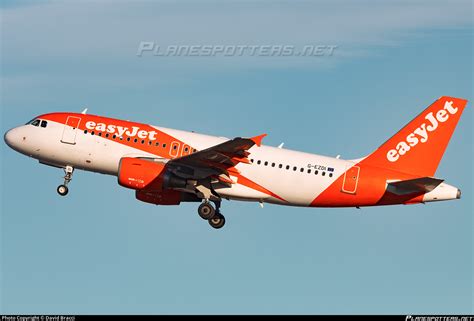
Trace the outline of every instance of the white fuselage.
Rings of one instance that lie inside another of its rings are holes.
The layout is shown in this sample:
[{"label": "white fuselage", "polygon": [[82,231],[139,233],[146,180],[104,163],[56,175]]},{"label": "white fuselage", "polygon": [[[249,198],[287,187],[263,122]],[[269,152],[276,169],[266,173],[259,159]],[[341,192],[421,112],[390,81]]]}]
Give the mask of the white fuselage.
[{"label": "white fuselage", "polygon": [[[382,198],[385,188],[385,180],[371,183],[374,177],[367,176],[362,180],[365,186],[361,185],[361,172],[357,165],[360,160],[345,160],[262,145],[249,148],[251,164],[240,163],[235,167],[242,177],[229,177],[237,183],[229,187],[219,188],[218,192],[221,197],[229,199],[265,202],[296,206],[320,206],[313,202],[326,190],[335,190],[326,197],[334,200],[327,201],[321,206],[355,206],[378,205],[377,200],[370,196],[372,185],[377,187],[373,191]],[[134,144],[133,139],[124,144],[126,136],[112,139],[103,132],[76,128],[48,119],[46,127],[27,125],[14,128],[5,135],[5,140],[12,148],[45,164],[60,167],[70,166],[79,169],[111,175],[118,175],[120,160],[125,157],[134,157],[159,158],[165,161],[183,156],[191,146],[198,151],[206,149],[224,142],[229,139],[173,129],[144,125],[159,132],[173,140],[154,149],[146,148],[147,141],[151,147],[152,141],[137,140]],[[443,183],[419,201],[430,201],[457,198],[459,191],[451,186]],[[396,172],[387,174],[393,179],[407,179],[406,175],[399,176]],[[350,201],[351,196],[355,201],[356,196],[361,198],[361,203]],[[364,192],[357,196],[356,189]],[[337,203],[340,198],[343,203]]]},{"label": "white fuselage", "polygon": [[[225,198],[240,200],[254,200],[298,206],[308,206],[318,194],[325,190],[336,178],[344,173],[346,169],[354,165],[355,162],[262,145],[261,147],[254,146],[250,151],[251,164],[240,164],[235,167],[247,178],[267,188],[287,202],[238,183],[229,188],[221,188],[218,193]],[[42,163],[60,167],[67,165],[84,170],[117,176],[120,158],[126,157],[159,157],[154,154],[141,151],[139,141],[136,148],[122,144],[120,140],[112,141],[103,137],[77,130],[74,144],[61,142],[65,125],[49,121],[47,128],[36,127],[27,125],[13,129],[20,131],[25,138],[20,145],[14,148],[19,151],[38,160]],[[191,145],[198,150],[202,150],[226,141],[227,138],[213,136],[178,130],[152,126],[155,128]],[[183,146],[178,146],[177,153],[171,146],[165,146],[169,150],[170,158],[180,157]],[[327,168],[333,169],[330,173]]]}]

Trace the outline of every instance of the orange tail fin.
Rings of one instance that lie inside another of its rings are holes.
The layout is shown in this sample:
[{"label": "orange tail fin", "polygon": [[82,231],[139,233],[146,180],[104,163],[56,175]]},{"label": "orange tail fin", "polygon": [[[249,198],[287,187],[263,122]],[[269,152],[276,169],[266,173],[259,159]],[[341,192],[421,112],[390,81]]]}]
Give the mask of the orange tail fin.
[{"label": "orange tail fin", "polygon": [[365,159],[363,163],[422,176],[434,176],[435,172],[458,122],[467,103],[467,100],[450,97],[441,97],[382,145]]}]

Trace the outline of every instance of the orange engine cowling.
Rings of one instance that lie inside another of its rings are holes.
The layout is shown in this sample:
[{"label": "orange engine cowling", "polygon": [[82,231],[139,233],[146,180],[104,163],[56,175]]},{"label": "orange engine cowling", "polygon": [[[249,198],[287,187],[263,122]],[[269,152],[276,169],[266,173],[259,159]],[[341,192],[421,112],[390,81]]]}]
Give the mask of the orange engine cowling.
[{"label": "orange engine cowling", "polygon": [[148,203],[159,205],[179,205],[181,201],[181,192],[173,190],[165,190],[161,192],[157,193],[136,190],[136,198],[141,201]]},{"label": "orange engine cowling", "polygon": [[118,181],[121,186],[132,189],[139,190],[145,189],[149,190],[162,191],[164,188],[163,183],[166,172],[166,164],[135,158],[125,157],[120,160],[118,176]]}]

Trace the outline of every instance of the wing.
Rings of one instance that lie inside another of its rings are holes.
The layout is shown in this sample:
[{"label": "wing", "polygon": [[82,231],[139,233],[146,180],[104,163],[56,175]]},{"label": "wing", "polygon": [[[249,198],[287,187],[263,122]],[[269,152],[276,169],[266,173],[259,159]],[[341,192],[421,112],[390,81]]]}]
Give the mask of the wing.
[{"label": "wing", "polygon": [[250,160],[247,157],[251,154],[247,151],[255,145],[261,146],[262,139],[267,135],[263,134],[250,138],[244,138],[238,137],[220,144],[211,147],[188,155],[170,160],[167,164],[174,169],[175,174],[186,177],[198,179],[211,176],[217,179],[222,183],[227,184],[232,184],[236,183],[230,177],[230,172],[238,173],[238,170],[234,167],[240,163],[250,164]]}]

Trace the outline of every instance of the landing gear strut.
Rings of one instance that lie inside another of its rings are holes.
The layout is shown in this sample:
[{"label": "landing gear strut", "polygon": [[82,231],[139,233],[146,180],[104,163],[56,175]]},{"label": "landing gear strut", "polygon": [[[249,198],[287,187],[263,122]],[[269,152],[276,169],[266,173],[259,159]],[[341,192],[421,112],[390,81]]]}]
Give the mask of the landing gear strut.
[{"label": "landing gear strut", "polygon": [[72,177],[74,169],[72,166],[66,166],[64,170],[65,174],[64,179],[64,184],[59,186],[58,186],[57,190],[58,194],[62,196],[66,196],[67,195],[69,190],[67,186],[72,179]]},{"label": "landing gear strut", "polygon": [[[214,190],[210,181],[202,182],[195,187],[197,191],[197,196],[202,199],[203,199],[203,203],[199,206],[198,211],[199,216],[208,221],[211,226],[216,229],[219,229],[223,227],[225,223],[225,217],[220,213],[221,200],[222,200],[218,193]],[[212,201],[215,205],[215,207],[209,202]]]}]

